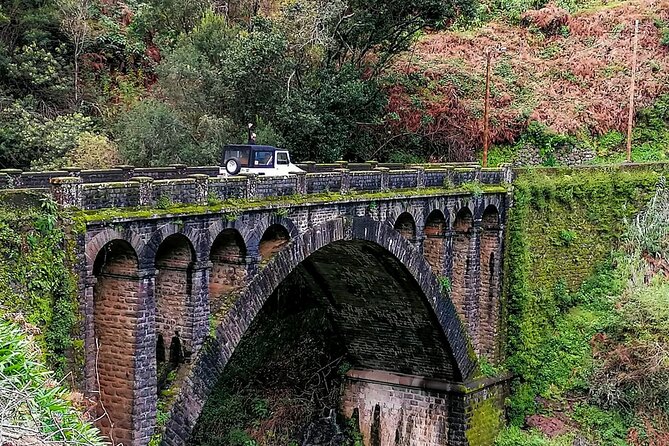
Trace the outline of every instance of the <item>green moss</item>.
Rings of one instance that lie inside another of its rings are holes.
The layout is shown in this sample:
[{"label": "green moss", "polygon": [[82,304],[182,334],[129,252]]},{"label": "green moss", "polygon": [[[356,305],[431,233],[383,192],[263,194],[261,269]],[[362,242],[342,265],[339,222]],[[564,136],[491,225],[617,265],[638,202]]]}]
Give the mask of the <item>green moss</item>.
[{"label": "green moss", "polygon": [[513,387],[510,415],[513,424],[522,425],[526,416],[536,410],[536,397],[557,401],[573,393],[587,393],[587,379],[593,367],[592,351],[590,345],[591,338],[606,327],[613,312],[613,297],[622,289],[622,280],[611,259],[611,254],[625,230],[626,220],[638,213],[652,195],[660,175],[668,170],[665,164],[630,169],[591,169],[584,174],[572,169],[542,169],[520,172],[514,184],[514,206],[509,213],[506,238],[504,297],[507,303],[508,340],[507,345],[507,366],[518,378]]},{"label": "green moss", "polygon": [[493,436],[503,428],[503,412],[501,408],[497,407],[493,398],[488,398],[479,402],[473,406],[468,428],[465,433],[469,446],[482,446],[490,443],[488,436]]},{"label": "green moss", "polygon": [[[232,199],[226,200],[219,203],[211,202],[206,205],[174,204],[169,206],[153,208],[113,208],[91,211],[72,211],[72,216],[78,225],[94,222],[109,222],[130,219],[157,218],[161,217],[193,215],[213,213],[224,213],[228,217],[232,217],[245,210],[252,209],[281,209],[286,206],[295,206],[336,202],[358,202],[397,198],[471,194],[469,190],[461,187],[447,189],[441,188],[405,189],[383,192],[362,192],[352,191],[345,195],[338,193],[329,193],[305,195],[295,195],[280,197],[268,197],[256,200]],[[504,186],[491,185],[480,185],[480,194],[504,193],[508,190]]]},{"label": "green moss", "polygon": [[64,229],[59,223],[61,216],[53,202],[45,198],[38,200],[37,196],[16,194],[11,196],[3,195],[0,205],[0,254],[3,260],[0,264],[0,307],[3,313],[21,313],[27,321],[40,329],[37,340],[45,356],[49,366],[61,372],[77,350],[73,342],[73,331],[77,318],[77,279],[70,266],[75,262],[74,242],[67,239]]}]

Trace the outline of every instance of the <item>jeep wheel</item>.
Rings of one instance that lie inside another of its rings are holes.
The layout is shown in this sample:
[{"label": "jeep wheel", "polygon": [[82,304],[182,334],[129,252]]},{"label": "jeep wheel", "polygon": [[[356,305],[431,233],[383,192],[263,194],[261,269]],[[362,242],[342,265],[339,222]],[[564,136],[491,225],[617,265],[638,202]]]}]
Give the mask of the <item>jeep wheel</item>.
[{"label": "jeep wheel", "polygon": [[232,158],[227,160],[225,165],[227,173],[231,175],[235,175],[239,173],[241,169],[241,165],[239,161],[235,158]]}]

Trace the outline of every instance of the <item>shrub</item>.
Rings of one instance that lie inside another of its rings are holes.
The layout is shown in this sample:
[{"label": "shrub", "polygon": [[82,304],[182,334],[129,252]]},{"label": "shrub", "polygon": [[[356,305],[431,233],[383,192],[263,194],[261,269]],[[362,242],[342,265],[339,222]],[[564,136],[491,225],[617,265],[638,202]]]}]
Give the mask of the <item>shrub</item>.
[{"label": "shrub", "polygon": [[9,434],[9,438],[21,438],[26,435],[26,430],[36,431],[41,439],[65,445],[79,445],[84,444],[95,446],[104,444],[98,430],[83,420],[82,415],[74,409],[69,401],[66,389],[60,385],[39,361],[40,355],[36,347],[22,332],[18,327],[6,321],[0,321],[0,403],[3,409],[3,422],[2,429],[4,434]]},{"label": "shrub", "polygon": [[77,139],[77,145],[67,153],[62,162],[63,165],[79,167],[83,169],[102,169],[109,168],[123,163],[119,153],[117,146],[104,135],[99,135],[89,132],[82,132]]}]

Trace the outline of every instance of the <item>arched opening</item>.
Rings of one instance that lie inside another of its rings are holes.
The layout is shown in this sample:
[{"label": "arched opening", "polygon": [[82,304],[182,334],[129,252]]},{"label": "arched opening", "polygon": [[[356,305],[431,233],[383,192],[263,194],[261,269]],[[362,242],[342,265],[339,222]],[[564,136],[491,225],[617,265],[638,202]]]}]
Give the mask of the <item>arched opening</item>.
[{"label": "arched opening", "polygon": [[439,210],[434,210],[429,215],[427,219],[424,231],[425,237],[423,244],[423,252],[426,259],[431,266],[435,275],[442,276],[444,269],[445,244],[447,227],[447,223],[443,213]]},{"label": "arched opening", "polygon": [[157,336],[156,347],[156,358],[158,366],[159,367],[161,366],[160,365],[166,361],[166,359],[165,355],[166,349],[164,341],[162,334],[158,334]]},{"label": "arched opening", "polygon": [[416,239],[416,226],[415,221],[412,215],[408,212],[404,212],[399,216],[395,222],[394,227],[403,237],[412,242]]},{"label": "arched opening", "polygon": [[434,420],[427,420],[422,433],[393,416],[389,408],[392,403],[409,415],[418,409],[400,395],[388,393],[389,405],[382,408],[370,395],[377,391],[392,392],[392,388],[381,384],[369,385],[350,379],[351,369],[452,380],[460,379],[446,336],[429,301],[411,273],[394,255],[375,243],[359,240],[335,241],[313,253],[292,270],[268,298],[237,346],[203,409],[190,444],[200,446],[231,443],[240,440],[265,444],[312,444],[315,433],[319,433],[320,444],[342,435],[343,427],[332,426],[337,418],[330,411],[341,408],[343,417],[350,418],[359,413],[360,427],[368,445],[373,424],[379,438],[393,438],[398,433],[409,444],[420,444],[418,434],[443,440],[434,444],[444,444],[445,432],[440,420],[446,418],[446,405],[432,409]]},{"label": "arched opening", "polygon": [[[162,352],[157,352],[156,358],[169,358],[169,361],[157,361],[157,372],[158,392],[162,391],[170,373],[186,360],[192,353],[194,308],[190,305],[192,289],[192,280],[194,257],[194,251],[190,242],[184,235],[175,234],[166,238],[160,245],[156,254],[155,265],[157,271],[155,283],[156,320],[156,336],[163,339],[163,348],[167,347],[165,340],[171,340],[169,347]],[[178,338],[178,352],[173,351],[175,337]],[[173,362],[173,358],[179,358],[178,363]]]},{"label": "arched opening", "polygon": [[178,367],[184,360],[184,353],[182,349],[181,342],[178,336],[173,336],[170,346],[170,364],[174,367]]},{"label": "arched opening", "polygon": [[209,287],[209,297],[210,313],[215,319],[219,319],[227,310],[237,292],[244,286],[247,275],[247,267],[246,263],[247,251],[244,241],[240,233],[234,229],[224,229],[216,238],[212,246],[210,254],[210,260],[212,264]]},{"label": "arched opening", "polygon": [[494,262],[501,257],[501,247],[500,218],[497,208],[491,205],[485,209],[482,219],[481,250],[481,287],[479,295],[480,319],[478,340],[480,347],[480,353],[492,361],[498,360],[498,330],[500,307],[500,296],[499,265]]},{"label": "arched opening", "polygon": [[94,289],[94,327],[96,351],[97,378],[99,386],[101,404],[98,424],[104,434],[109,436],[112,424],[114,441],[131,444],[133,432],[133,414],[135,369],[136,329],[139,312],[142,306],[140,300],[138,260],[136,253],[130,244],[122,240],[115,240],[106,244],[97,255],[94,265],[94,274],[96,278]]},{"label": "arched opening", "polygon": [[471,301],[472,287],[472,260],[470,254],[472,249],[473,225],[473,216],[471,212],[467,207],[463,207],[456,215],[453,227],[454,231],[452,253],[453,251],[453,264],[450,296],[459,314],[468,325],[471,323],[471,316],[474,309]]},{"label": "arched opening", "polygon": [[288,230],[283,226],[279,224],[274,224],[265,230],[259,244],[259,253],[261,258],[261,262],[264,263],[270,260],[275,254],[279,252],[287,245],[290,240],[290,236]]}]

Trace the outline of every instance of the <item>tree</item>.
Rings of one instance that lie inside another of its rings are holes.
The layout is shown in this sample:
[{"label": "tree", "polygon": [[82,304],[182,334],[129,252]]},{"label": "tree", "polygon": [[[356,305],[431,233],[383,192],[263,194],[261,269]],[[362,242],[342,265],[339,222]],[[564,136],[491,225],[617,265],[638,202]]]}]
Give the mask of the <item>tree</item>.
[{"label": "tree", "polygon": [[69,37],[73,45],[73,64],[74,68],[73,72],[74,84],[74,101],[76,105],[79,101],[79,93],[80,89],[79,80],[79,64],[90,34],[90,28],[88,24],[89,16],[90,0],[56,0],[60,11],[62,29]]}]

